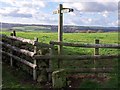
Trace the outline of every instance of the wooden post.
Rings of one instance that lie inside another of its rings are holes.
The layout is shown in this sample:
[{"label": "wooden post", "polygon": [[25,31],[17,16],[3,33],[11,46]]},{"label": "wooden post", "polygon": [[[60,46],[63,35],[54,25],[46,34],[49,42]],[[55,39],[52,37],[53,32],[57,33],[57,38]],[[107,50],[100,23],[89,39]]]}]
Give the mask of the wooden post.
[{"label": "wooden post", "polygon": [[[59,7],[59,18],[58,31],[58,42],[62,42],[63,34],[63,13],[61,13],[62,8],[63,8],[62,4],[60,4]],[[62,50],[62,45],[58,45],[58,54],[61,54]]]},{"label": "wooden post", "polygon": [[[53,62],[52,64],[52,59],[50,59],[49,62],[49,69],[52,70],[52,66]],[[48,78],[50,83],[52,80],[52,74],[50,72]],[[54,55],[53,54],[53,48],[49,48],[50,52],[50,56]],[[52,45],[52,44],[51,43],[51,45]]]},{"label": "wooden post", "polygon": [[[58,10],[53,12],[53,14],[59,14],[59,18],[58,31],[58,42],[62,42],[63,36],[63,13],[73,12],[73,9],[69,8],[63,8],[63,5],[61,4],[59,4],[59,9]],[[58,45],[58,54],[59,56],[62,52],[62,48],[63,50],[62,46],[64,45]],[[60,65],[60,60],[58,60],[58,69],[60,66],[59,63]]]},{"label": "wooden post", "polygon": [[[99,55],[99,48],[95,48],[94,51],[94,55]],[[95,39],[95,44],[99,44],[99,40],[97,39]],[[94,68],[96,68],[96,60],[94,58]],[[97,75],[99,74],[94,73]]]},{"label": "wooden post", "polygon": [[[94,51],[94,55],[99,55],[99,48],[95,48]],[[99,44],[99,40],[97,38],[95,41],[95,44]],[[94,58],[94,67],[95,69],[96,60]]]},{"label": "wooden post", "polygon": [[[11,55],[10,60],[10,66],[13,66],[13,59]],[[12,53],[13,55],[12,48],[10,52],[12,56]],[[13,43],[11,40],[11,45],[12,47]],[[10,36],[13,36],[13,33],[11,33]]]},{"label": "wooden post", "polygon": [[[37,67],[33,68],[33,80],[36,80],[37,76],[36,72],[36,68]],[[36,55],[37,51],[37,46],[34,46],[34,52]],[[34,42],[38,42],[38,38],[35,37],[34,40]],[[36,64],[36,59],[33,59],[33,62],[36,66],[37,62]]]},{"label": "wooden post", "polygon": [[13,36],[16,36],[16,32],[17,31],[13,30]]},{"label": "wooden post", "polygon": [[[53,12],[53,14],[59,14],[59,18],[58,29],[58,42],[62,42],[63,36],[63,13],[67,13],[75,11],[71,8],[63,8],[63,5],[61,4],[59,4],[59,9]],[[61,54],[62,52],[62,45],[58,45],[58,54]]]},{"label": "wooden post", "polygon": [[[58,31],[58,42],[62,42],[63,36],[63,13],[61,13],[62,8],[63,8],[62,4],[60,4],[59,7],[59,18]],[[58,54],[59,56],[62,52],[62,45],[58,45]],[[58,68],[60,68],[60,61],[62,60],[58,59]]]},{"label": "wooden post", "polygon": [[[99,55],[99,48],[95,48],[94,55]],[[99,40],[97,38],[95,41],[95,44],[99,44]]]}]

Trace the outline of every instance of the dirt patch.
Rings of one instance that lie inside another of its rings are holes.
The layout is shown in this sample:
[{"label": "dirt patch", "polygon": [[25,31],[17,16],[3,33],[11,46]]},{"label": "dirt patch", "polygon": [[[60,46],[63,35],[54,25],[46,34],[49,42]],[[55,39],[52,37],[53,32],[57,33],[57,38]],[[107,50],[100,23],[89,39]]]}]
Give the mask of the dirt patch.
[{"label": "dirt patch", "polygon": [[83,80],[88,79],[90,79],[92,81],[96,81],[96,83],[103,83],[109,80],[109,76],[108,78],[105,74],[97,75],[99,74],[95,75],[97,74],[88,74],[86,75],[69,75],[68,78],[68,85],[69,83],[68,87],[71,88],[78,88],[81,84],[83,81]]}]

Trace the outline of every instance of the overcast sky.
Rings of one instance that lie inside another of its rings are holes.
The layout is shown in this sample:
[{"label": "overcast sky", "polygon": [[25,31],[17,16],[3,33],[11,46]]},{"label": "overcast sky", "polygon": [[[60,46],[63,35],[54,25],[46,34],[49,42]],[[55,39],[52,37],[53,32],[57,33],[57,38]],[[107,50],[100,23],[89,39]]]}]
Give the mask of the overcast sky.
[{"label": "overcast sky", "polygon": [[[60,3],[64,5],[62,6],[65,8],[73,8],[74,10],[74,12],[64,14],[64,25],[72,25],[97,26],[118,26],[118,0],[91,0],[91,2],[89,2],[86,0],[0,0],[0,21],[2,22],[11,23],[15,23],[32,24],[46,24],[53,25],[51,24],[57,25],[58,23],[58,16],[57,14],[53,14],[53,11],[57,10]],[[115,2],[112,2],[113,1]]]}]

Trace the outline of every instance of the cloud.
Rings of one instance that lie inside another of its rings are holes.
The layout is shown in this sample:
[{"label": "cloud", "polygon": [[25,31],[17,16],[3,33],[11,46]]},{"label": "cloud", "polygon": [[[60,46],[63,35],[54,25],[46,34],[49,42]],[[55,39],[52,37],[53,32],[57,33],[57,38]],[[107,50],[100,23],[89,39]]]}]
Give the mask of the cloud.
[{"label": "cloud", "polygon": [[38,6],[44,8],[46,6],[46,2],[39,0],[0,0],[0,2],[7,3],[5,4],[10,4],[11,6],[20,7],[34,7]]},{"label": "cloud", "polygon": [[38,12],[40,13],[35,13],[37,14],[33,16],[33,18],[41,22],[41,23],[48,24],[58,24],[58,18],[55,16],[51,14],[48,14],[44,12]]},{"label": "cloud", "polygon": [[4,16],[8,16],[11,17],[9,16],[14,17],[19,17],[24,18],[22,17],[27,18],[31,18],[33,16],[30,14],[26,14],[14,13],[10,13]]},{"label": "cloud", "polygon": [[32,17],[32,13],[31,13],[27,10],[19,8],[11,8],[13,7],[9,8],[11,7],[7,7],[5,8],[1,8],[0,10],[0,14],[4,17],[8,16],[11,17],[20,17],[23,18],[21,17],[30,18]]},{"label": "cloud", "polygon": [[116,21],[114,21],[111,23],[109,24],[112,26],[118,26],[119,24],[117,23],[119,23],[117,19]]},{"label": "cloud", "polygon": [[47,1],[43,0],[39,0],[41,1],[50,2],[118,2],[120,0],[113,0],[115,1],[111,0],[45,0]]},{"label": "cloud", "polygon": [[[94,25],[94,26],[96,25],[101,26],[105,25],[106,26],[117,26],[116,22],[113,19],[112,21],[110,20],[114,17],[117,17],[117,11],[118,10],[117,3],[111,2],[104,3],[102,2],[89,2],[85,3],[87,2],[76,3],[72,3],[68,2],[70,3],[66,3],[62,4],[65,6],[63,7],[74,8],[74,12],[73,12],[69,14],[70,16],[65,17],[67,18],[71,18],[72,16],[72,19],[68,20],[65,21],[66,24],[79,25],[85,25],[89,26],[90,25]],[[116,13],[116,14],[114,14],[112,13]],[[92,17],[94,18],[91,18]]]},{"label": "cloud", "polygon": [[[87,14],[89,13],[84,14],[83,12],[83,16],[78,16],[80,15],[75,16],[77,15],[73,16],[72,15],[70,16],[71,15],[66,15],[65,20],[64,19],[65,24],[74,25],[78,25],[83,26],[81,25],[86,26],[117,26],[117,20],[116,22],[117,18],[117,14],[113,12],[114,13],[103,12],[101,13],[97,14],[99,13],[91,13]],[[107,14],[109,15],[106,15]],[[107,16],[104,16],[105,15]]]},{"label": "cloud", "polygon": [[7,7],[5,8],[0,8],[0,14],[5,15],[3,14],[7,14],[18,11],[18,8],[15,8]]},{"label": "cloud", "polygon": [[46,2],[38,0],[33,0],[33,5],[35,6],[44,7],[48,4]]},{"label": "cloud", "polygon": [[118,6],[116,2],[104,2],[106,3],[100,2],[82,2],[80,3],[63,3],[64,7],[70,7],[76,9],[74,10],[78,10],[82,12],[97,12],[110,11],[114,11],[118,10]]},{"label": "cloud", "polygon": [[14,4],[16,0],[0,0],[0,2],[13,5]]},{"label": "cloud", "polygon": [[[57,25],[58,23],[58,15],[53,15],[52,13],[59,4],[59,2],[63,3],[63,6],[67,8],[73,8],[74,10],[74,12],[69,12],[71,13],[64,14],[64,24],[69,25],[102,25],[116,25],[115,23],[116,19],[114,19],[116,16],[116,15],[111,13],[111,12],[115,12],[117,15],[116,10],[117,12],[117,2],[103,2],[109,0],[93,0],[96,2],[85,2],[87,0],[79,0],[76,2],[77,0],[47,0],[49,1],[45,0],[0,0],[0,2],[3,2],[7,4],[2,5],[4,6],[0,8],[0,14],[2,17],[1,21],[11,22],[22,23],[29,23],[46,24],[53,24]],[[109,20],[109,19],[113,19],[113,20]],[[81,1],[82,1],[84,2],[80,2]],[[50,3],[51,2],[53,3]]]},{"label": "cloud", "polygon": [[104,11],[103,13],[102,11],[102,16],[106,18],[108,17],[109,13],[108,11]]}]

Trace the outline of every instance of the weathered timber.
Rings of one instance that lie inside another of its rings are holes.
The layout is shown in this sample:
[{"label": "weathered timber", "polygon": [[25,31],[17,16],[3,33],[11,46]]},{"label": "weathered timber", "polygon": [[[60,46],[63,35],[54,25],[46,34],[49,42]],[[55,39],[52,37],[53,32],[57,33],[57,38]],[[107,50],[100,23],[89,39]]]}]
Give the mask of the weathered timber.
[{"label": "weathered timber", "polygon": [[[50,59],[49,60],[49,69],[52,69],[52,66],[53,62],[52,61],[54,60]],[[50,56],[52,56],[54,53],[54,48],[49,48],[50,52]],[[50,72],[48,77],[49,81],[52,81],[52,76]],[[52,45],[52,44],[51,43],[51,45]],[[53,47],[54,47],[54,46],[53,45]]]},{"label": "weathered timber", "polygon": [[[36,55],[37,51],[37,46],[34,46],[34,52]],[[34,39],[34,43],[37,42],[38,42],[38,38],[35,37]]]},{"label": "weathered timber", "polygon": [[20,53],[22,53],[28,56],[33,57],[34,53],[35,52],[31,52],[29,51],[24,49],[20,49],[16,47],[9,45],[11,44],[7,44],[5,43],[0,41],[0,44],[8,48],[10,48],[10,49]]},{"label": "weathered timber", "polygon": [[[60,69],[60,73],[61,71],[61,70],[66,72],[69,73],[111,73],[115,72],[113,68],[83,68],[71,69],[67,68],[69,69],[65,68],[67,69]],[[58,72],[53,71],[55,72],[53,73],[59,73],[59,70],[56,71]]]},{"label": "weathered timber", "polygon": [[13,36],[16,36],[16,32],[17,31],[13,30]]},{"label": "weathered timber", "polygon": [[[94,55],[99,55],[99,48],[94,48]],[[95,39],[95,44],[99,44],[99,40],[97,39]],[[94,69],[96,66],[96,59],[94,59]]]},{"label": "weathered timber", "polygon": [[120,44],[85,44],[71,43],[60,42],[54,41],[50,41],[51,44],[56,45],[61,45],[74,47],[78,47],[91,48],[115,48],[113,49],[117,48],[115,49],[120,49]]},{"label": "weathered timber", "polygon": [[19,61],[33,68],[37,67],[36,66],[36,65],[31,63],[31,62],[26,61],[25,59],[22,59],[18,57],[4,51],[0,50],[0,52],[1,52],[14,58],[15,58],[15,60]]},{"label": "weathered timber", "polygon": [[[94,55],[99,55],[99,48],[95,48],[94,53]],[[99,44],[99,40],[97,38],[95,41],[95,44]]]},{"label": "weathered timber", "polygon": [[34,58],[42,60],[43,59],[49,59],[53,58],[58,59],[73,60],[80,60],[93,59],[97,59],[95,60],[100,59],[109,59],[116,58],[120,57],[120,55],[51,55],[53,56],[47,55],[34,55]]},{"label": "weathered timber", "polygon": [[61,69],[57,71],[54,71],[52,74],[52,85],[54,88],[58,88],[63,87],[67,85],[66,80],[67,80],[66,77],[66,72],[65,72],[63,68],[63,70]]},{"label": "weathered timber", "polygon": [[[33,80],[36,80],[37,76],[36,68],[33,68]],[[34,51],[35,55],[37,52],[37,48],[38,47],[34,46]],[[35,37],[34,40],[34,42],[38,42],[38,38]],[[33,58],[33,62],[36,66],[36,59]]]},{"label": "weathered timber", "polygon": [[38,47],[44,47],[47,48],[45,47],[50,48],[54,48],[50,45],[45,43],[37,42],[33,41],[35,40],[26,39],[19,37],[12,36],[8,36],[1,34],[0,36],[1,36],[8,39],[16,40],[21,42],[30,44],[34,45]]},{"label": "weathered timber", "polygon": [[77,69],[70,69],[72,70],[66,69],[65,71],[72,73],[82,73],[80,72],[85,73],[110,73],[114,72],[113,68],[81,68]]},{"label": "weathered timber", "polygon": [[[10,65],[13,66],[13,60],[11,55],[10,60]],[[13,51],[11,50],[10,52],[12,56],[13,52]],[[11,45],[13,45],[13,42],[11,42]],[[13,36],[12,33],[9,35]]]},{"label": "weathered timber", "polygon": [[[58,32],[58,42],[62,42],[63,36],[63,13],[61,13],[61,11],[63,7],[63,5],[61,3],[59,6],[60,13],[59,14],[59,19]],[[58,54],[61,54],[62,52],[62,45],[58,45]]]},{"label": "weathered timber", "polygon": [[44,43],[43,43],[36,41],[28,39],[26,39],[18,37],[13,37],[13,38],[22,42],[31,44],[38,47],[47,47],[47,48],[51,47],[51,45]]},{"label": "weathered timber", "polygon": [[[63,36],[63,13],[73,12],[73,9],[71,8],[63,8],[63,5],[61,4],[59,4],[59,9],[53,12],[53,14],[59,14],[59,18],[58,27],[58,42],[62,42]],[[58,45],[58,54],[61,54],[62,52],[62,45]]]},{"label": "weathered timber", "polygon": [[1,34],[0,36],[4,37],[3,38],[15,40],[25,43],[28,43],[34,45],[34,43],[35,45],[34,40],[26,39],[19,37],[12,36],[8,36]]},{"label": "weathered timber", "polygon": [[34,43],[35,45],[34,40],[26,39],[19,37],[12,36],[14,37],[9,36],[11,37],[7,37],[10,39],[20,41],[24,43],[26,43],[34,45]]}]

